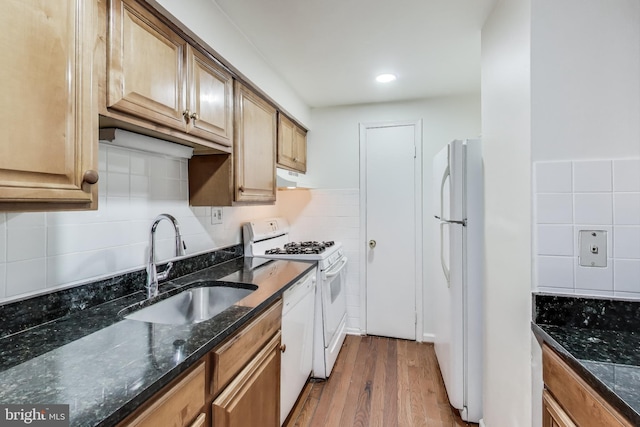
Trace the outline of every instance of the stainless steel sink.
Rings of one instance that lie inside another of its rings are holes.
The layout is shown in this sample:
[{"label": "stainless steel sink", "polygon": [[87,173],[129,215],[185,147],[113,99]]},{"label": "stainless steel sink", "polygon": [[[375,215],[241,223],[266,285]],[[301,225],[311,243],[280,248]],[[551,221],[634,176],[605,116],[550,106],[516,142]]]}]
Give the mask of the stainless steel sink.
[{"label": "stainless steel sink", "polygon": [[221,285],[214,282],[202,282],[202,284],[213,283],[212,285],[191,288],[139,310],[125,316],[126,319],[163,324],[190,324],[205,321],[219,314],[235,303],[253,292],[258,287],[248,288],[235,287]]}]

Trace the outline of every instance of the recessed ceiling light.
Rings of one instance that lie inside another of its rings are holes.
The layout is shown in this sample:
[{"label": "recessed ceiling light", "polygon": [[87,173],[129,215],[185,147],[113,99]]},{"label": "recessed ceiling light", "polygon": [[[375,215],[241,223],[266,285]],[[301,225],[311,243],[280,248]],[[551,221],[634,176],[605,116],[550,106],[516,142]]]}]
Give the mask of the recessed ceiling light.
[{"label": "recessed ceiling light", "polygon": [[376,77],[376,81],[382,83],[387,83],[393,81],[394,81],[397,79],[396,75],[392,74],[381,74]]}]

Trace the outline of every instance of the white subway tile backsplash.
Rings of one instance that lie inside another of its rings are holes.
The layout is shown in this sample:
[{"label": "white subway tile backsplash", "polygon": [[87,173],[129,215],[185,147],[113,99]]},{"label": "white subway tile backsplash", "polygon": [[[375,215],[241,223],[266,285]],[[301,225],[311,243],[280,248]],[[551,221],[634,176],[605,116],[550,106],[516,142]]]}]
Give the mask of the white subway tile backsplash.
[{"label": "white subway tile backsplash", "polygon": [[538,282],[539,286],[567,289],[574,289],[574,268],[575,258],[571,257],[562,257],[538,256],[537,259],[538,269]]},{"label": "white subway tile backsplash", "polygon": [[166,178],[178,180],[182,179],[181,178],[181,162],[178,160],[173,160],[167,159],[166,162]]},{"label": "white subway tile backsplash", "polygon": [[614,287],[615,291],[628,292],[634,292],[640,295],[640,259],[636,260],[626,260],[618,259],[614,261]]},{"label": "white subway tile backsplash", "polygon": [[130,193],[130,174],[109,172],[107,175],[107,197],[129,197]]},{"label": "white subway tile backsplash", "polygon": [[640,259],[640,226],[614,226],[614,250],[615,258],[620,259]]},{"label": "white subway tile backsplash", "polygon": [[538,255],[572,256],[574,253],[574,229],[572,225],[539,225],[538,228],[537,241]]},{"label": "white subway tile backsplash", "polygon": [[6,297],[6,264],[2,262],[0,262],[0,300]]},{"label": "white subway tile backsplash", "polygon": [[132,175],[145,176],[149,175],[149,165],[148,155],[139,152],[132,151],[130,154],[130,171]]},{"label": "white subway tile backsplash", "polygon": [[0,223],[0,263],[2,263],[6,262],[6,253],[7,243],[6,245],[7,240],[6,235],[7,237],[7,232],[6,228],[3,223]]},{"label": "white subway tile backsplash", "polygon": [[149,177],[145,176],[130,175],[130,196],[133,198],[141,198],[145,199],[148,198],[149,192]]},{"label": "white subway tile backsplash", "polygon": [[107,154],[107,171],[110,173],[117,173],[129,175],[130,171],[129,163],[130,155],[128,150],[123,149],[115,147],[110,147]]},{"label": "white subway tile backsplash", "polygon": [[539,224],[573,224],[573,202],[571,194],[538,194],[536,201],[536,213]]},{"label": "white subway tile backsplash", "polygon": [[586,193],[584,194],[574,194],[574,221],[578,224],[600,224],[607,225],[612,224],[613,219],[612,204],[612,193]]},{"label": "white subway tile backsplash", "polygon": [[[587,161],[539,162],[535,164],[535,180],[534,195],[535,199],[534,220],[537,235],[535,252],[538,256],[536,268],[537,289],[541,291],[578,294],[582,295],[633,296],[640,298],[640,159],[604,159]],[[578,237],[580,230],[603,230],[607,232],[607,268],[580,267],[578,262],[579,246]],[[573,227],[572,240],[572,254],[566,246],[568,233],[561,224],[569,224]],[[574,265],[573,278],[568,272],[568,262],[557,255],[565,255]],[[567,200],[562,197],[571,196],[571,220],[567,221],[569,209]],[[572,187],[567,193],[567,174],[570,168]]]},{"label": "white subway tile backsplash", "polygon": [[640,192],[640,159],[626,159],[622,160],[613,160],[613,190],[616,192]]},{"label": "white subway tile backsplash", "polygon": [[573,191],[578,193],[583,192],[608,192],[612,190],[612,162],[608,160],[598,160],[594,161],[579,161],[573,162]]},{"label": "white subway tile backsplash", "polygon": [[612,259],[607,259],[607,267],[584,267],[576,263],[575,280],[575,286],[576,290],[580,289],[585,290],[592,290],[612,292],[614,288],[613,281],[613,275],[614,269]]},{"label": "white subway tile backsplash", "polygon": [[535,164],[535,178],[536,192],[541,193],[572,193],[572,163],[568,161],[563,162],[539,162]]},{"label": "white subway tile backsplash", "polygon": [[45,226],[46,222],[45,219],[47,214],[40,212],[36,212],[32,213],[7,213],[7,228],[11,229],[17,227],[34,227]]},{"label": "white subway tile backsplash", "polygon": [[613,193],[614,211],[614,224],[619,225],[640,225],[640,192],[636,193]]},{"label": "white subway tile backsplash", "polygon": [[45,237],[46,227],[16,227],[10,228],[7,232],[7,255],[6,253],[7,262],[20,261],[38,258],[44,258],[46,255],[46,242]]},{"label": "white subway tile backsplash", "polygon": [[11,297],[23,294],[31,293],[45,289],[46,285],[46,257],[22,261],[12,262],[6,264],[6,297]]},{"label": "white subway tile backsplash", "polygon": [[[256,218],[277,216],[279,211],[275,206],[224,207],[224,224],[214,226],[210,224],[211,207],[192,208],[188,206],[188,175],[186,159],[169,158],[165,155],[138,151],[101,143],[99,149],[100,192],[98,210],[82,212],[18,213],[0,213],[0,300],[9,301],[28,294],[134,269],[144,268],[147,260],[149,234],[152,220],[162,212],[173,214],[180,222],[189,254],[241,243],[240,228],[243,222]],[[171,226],[163,223],[159,238],[159,260],[173,257],[173,232]],[[300,211],[305,205],[305,201],[299,201]]]}]

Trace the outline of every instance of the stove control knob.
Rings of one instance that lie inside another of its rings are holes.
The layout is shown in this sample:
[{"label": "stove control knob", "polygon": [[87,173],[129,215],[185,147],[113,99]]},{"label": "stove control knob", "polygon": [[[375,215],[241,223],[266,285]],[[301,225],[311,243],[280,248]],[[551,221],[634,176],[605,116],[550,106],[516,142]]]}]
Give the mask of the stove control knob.
[{"label": "stove control knob", "polygon": [[371,249],[375,248],[377,243],[376,242],[375,240],[370,240],[369,242],[369,246]]}]

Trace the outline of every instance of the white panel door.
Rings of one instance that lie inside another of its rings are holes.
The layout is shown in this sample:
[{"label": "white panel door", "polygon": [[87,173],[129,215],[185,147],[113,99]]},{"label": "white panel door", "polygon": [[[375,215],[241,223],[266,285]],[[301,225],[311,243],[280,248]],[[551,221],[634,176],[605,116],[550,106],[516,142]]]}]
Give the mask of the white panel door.
[{"label": "white panel door", "polygon": [[362,185],[366,200],[366,248],[366,334],[416,340],[416,264],[417,244],[420,240],[416,238],[416,193],[415,172],[419,162],[416,158],[416,128],[417,124],[392,126],[368,127],[364,129],[364,144],[360,146],[365,150],[365,181]]}]

